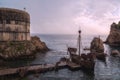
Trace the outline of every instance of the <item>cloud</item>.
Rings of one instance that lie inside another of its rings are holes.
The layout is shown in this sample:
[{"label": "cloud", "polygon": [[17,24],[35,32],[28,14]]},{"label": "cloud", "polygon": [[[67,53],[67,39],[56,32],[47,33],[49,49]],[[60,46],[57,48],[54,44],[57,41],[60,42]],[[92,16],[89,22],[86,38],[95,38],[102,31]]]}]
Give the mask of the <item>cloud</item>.
[{"label": "cloud", "polygon": [[112,22],[118,22],[120,19],[120,9],[119,0],[28,0],[21,1],[17,0],[9,1],[11,0],[3,0],[5,1],[0,1],[0,2],[2,5],[0,6],[5,6],[15,8],[22,9],[25,7],[26,7],[31,16],[31,32],[34,33],[54,34],[75,34],[79,28],[80,25],[81,27],[81,28],[85,34],[107,34],[109,33],[109,29]]},{"label": "cloud", "polygon": [[89,31],[87,32],[92,34],[91,32],[93,32],[93,34],[104,34],[108,34],[109,32],[110,25],[113,21],[117,22],[120,18],[119,19],[120,15],[119,15],[120,13],[118,9],[119,7],[120,6],[115,3],[112,3],[112,1],[104,0],[104,1],[102,0],[98,2],[98,0],[85,0],[84,2],[83,0],[83,5],[79,5],[80,8],[83,8],[83,10],[79,11],[79,13],[74,19],[74,20],[78,25],[82,25],[82,26],[84,30],[88,30]]}]

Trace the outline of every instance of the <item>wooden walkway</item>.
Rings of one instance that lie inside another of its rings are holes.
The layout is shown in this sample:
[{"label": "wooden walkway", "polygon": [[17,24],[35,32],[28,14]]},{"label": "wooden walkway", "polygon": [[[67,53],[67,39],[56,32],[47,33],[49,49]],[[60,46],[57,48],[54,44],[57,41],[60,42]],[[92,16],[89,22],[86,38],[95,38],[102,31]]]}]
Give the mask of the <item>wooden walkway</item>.
[{"label": "wooden walkway", "polygon": [[[56,64],[42,64],[40,65],[38,64],[38,65],[24,66],[24,67],[18,67],[18,68],[9,68],[9,69],[2,69],[2,70],[0,70],[0,76],[13,75],[13,74],[19,74],[21,77],[29,73],[32,72],[32,73],[38,73],[38,72],[46,72],[46,71],[51,71],[51,70],[59,69],[59,68],[66,68],[66,67],[69,67],[73,69],[75,68],[77,68],[81,66],[75,65],[74,63],[66,63],[66,62],[61,62],[56,66]],[[57,67],[57,68],[56,68]]]},{"label": "wooden walkway", "polygon": [[65,67],[67,66],[66,62],[61,62],[56,66],[56,64],[46,64],[38,65],[40,64],[36,65],[26,66],[17,68],[13,68],[5,69],[0,70],[0,76],[10,75],[17,74],[17,72],[20,76],[26,74],[30,72],[35,72],[33,73],[39,72],[43,72],[53,70],[55,70],[56,67],[58,68]]}]

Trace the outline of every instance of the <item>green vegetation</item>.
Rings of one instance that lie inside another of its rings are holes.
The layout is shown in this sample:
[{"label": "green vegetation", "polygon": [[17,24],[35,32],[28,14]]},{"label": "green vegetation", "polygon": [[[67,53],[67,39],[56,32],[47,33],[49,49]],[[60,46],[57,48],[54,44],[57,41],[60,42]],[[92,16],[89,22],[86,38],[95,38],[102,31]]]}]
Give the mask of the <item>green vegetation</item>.
[{"label": "green vegetation", "polygon": [[25,49],[25,46],[22,44],[21,44],[17,46],[17,51],[21,51]]}]

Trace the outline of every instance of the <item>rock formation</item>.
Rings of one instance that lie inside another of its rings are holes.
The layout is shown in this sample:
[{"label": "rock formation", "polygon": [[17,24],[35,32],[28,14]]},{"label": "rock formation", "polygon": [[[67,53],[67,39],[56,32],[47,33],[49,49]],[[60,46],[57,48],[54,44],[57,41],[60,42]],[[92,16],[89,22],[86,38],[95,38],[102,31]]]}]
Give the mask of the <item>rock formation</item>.
[{"label": "rock formation", "polygon": [[110,33],[108,37],[107,38],[106,43],[107,43],[112,46],[120,46],[120,21],[118,24],[114,23],[111,25]]},{"label": "rock formation", "polygon": [[103,42],[100,38],[95,37],[92,41],[91,43],[90,50],[92,53],[104,53],[104,49]]},{"label": "rock formation", "polygon": [[1,42],[0,45],[0,57],[3,59],[17,59],[22,57],[22,58],[26,56],[27,56],[28,59],[28,56],[35,55],[35,53],[39,51],[40,52],[44,52],[49,50],[44,42],[42,42],[39,38],[35,36],[36,37],[31,37],[31,41],[16,42],[8,42],[10,41],[6,42]]},{"label": "rock formation", "polygon": [[106,60],[105,56],[106,58],[106,54],[104,52],[104,48],[103,41],[99,38],[96,37],[92,40],[90,48],[91,53],[94,53],[97,59],[104,61]]}]

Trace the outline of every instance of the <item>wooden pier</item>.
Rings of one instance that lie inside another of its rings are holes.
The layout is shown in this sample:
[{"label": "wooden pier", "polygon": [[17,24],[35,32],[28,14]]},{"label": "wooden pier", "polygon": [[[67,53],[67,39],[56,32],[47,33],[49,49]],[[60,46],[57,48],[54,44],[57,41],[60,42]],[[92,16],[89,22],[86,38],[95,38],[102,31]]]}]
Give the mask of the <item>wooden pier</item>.
[{"label": "wooden pier", "polygon": [[40,73],[48,71],[50,71],[62,68],[68,68],[73,69],[80,68],[80,66],[75,64],[71,62],[59,62],[59,64],[55,65],[57,64],[38,64],[26,66],[23,67],[13,68],[4,69],[0,70],[0,76],[12,75],[17,74],[22,77],[30,73]]}]

